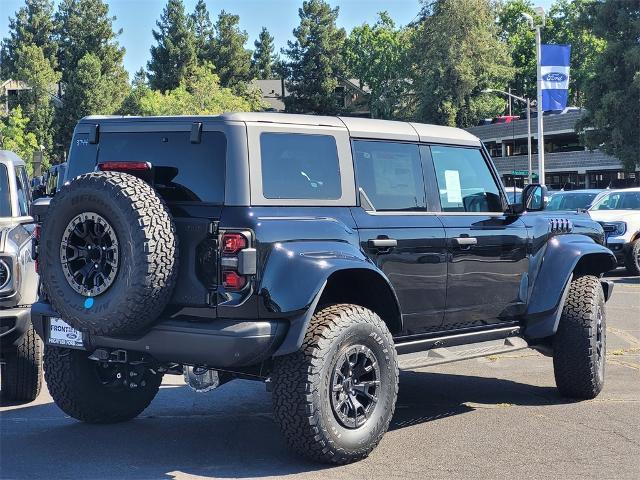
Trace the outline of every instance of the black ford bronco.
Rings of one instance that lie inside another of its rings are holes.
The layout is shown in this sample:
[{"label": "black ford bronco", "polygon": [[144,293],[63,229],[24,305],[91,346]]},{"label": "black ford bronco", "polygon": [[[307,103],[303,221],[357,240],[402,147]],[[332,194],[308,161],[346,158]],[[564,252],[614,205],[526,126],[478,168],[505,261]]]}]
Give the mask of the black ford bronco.
[{"label": "black ford bronco", "polygon": [[203,117],[87,117],[77,125],[70,150],[66,185],[51,199],[38,199],[34,211],[43,224],[37,250],[42,282],[41,300],[32,309],[36,329],[45,342],[45,375],[53,400],[70,416],[86,422],[104,423],[128,420],[140,414],[157,394],[163,374],[182,374],[196,390],[209,390],[236,377],[264,381],[273,393],[274,416],[291,447],[316,460],[345,463],[366,457],[380,441],[393,415],[400,369],[417,368],[531,347],[553,357],[556,383],[562,395],[580,399],[594,398],[603,388],[606,344],[605,305],[613,286],[601,276],[616,265],[615,257],[603,244],[603,228],[584,214],[544,213],[544,188],[533,184],[524,190],[521,204],[509,204],[493,163],[479,139],[464,131],[447,127],[366,119],[259,113]]}]

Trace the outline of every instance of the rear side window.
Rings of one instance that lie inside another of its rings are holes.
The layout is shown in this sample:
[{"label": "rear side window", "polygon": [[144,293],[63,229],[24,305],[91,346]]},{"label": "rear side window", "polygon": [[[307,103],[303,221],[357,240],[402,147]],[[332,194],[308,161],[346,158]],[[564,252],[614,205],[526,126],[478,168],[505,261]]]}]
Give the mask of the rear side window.
[{"label": "rear side window", "polygon": [[354,141],[353,145],[356,173],[360,189],[362,188],[375,209],[381,211],[403,211],[420,210],[426,208],[424,181],[418,145],[391,142],[371,141]]},{"label": "rear side window", "polygon": [[16,182],[17,190],[18,207],[20,216],[28,216],[29,214],[30,193],[27,173],[24,167],[20,166],[21,167],[15,167]]},{"label": "rear side window", "polygon": [[339,199],[341,195],[341,183],[337,148],[335,137],[328,135],[294,134],[283,133],[261,133],[260,139],[263,197],[270,199]]},{"label": "rear side window", "polygon": [[202,132],[201,143],[190,143],[190,132],[101,132],[98,153],[98,163],[110,161],[125,161],[150,162],[154,168],[154,186],[167,202],[193,201],[220,204],[224,202],[226,138],[222,132]]},{"label": "rear side window", "polygon": [[6,166],[0,163],[0,217],[12,217],[11,206],[11,197],[9,188],[9,183],[8,172]]},{"label": "rear side window", "polygon": [[458,147],[432,146],[431,151],[438,185],[442,211],[447,212],[501,212],[503,208],[499,189],[480,150]]}]

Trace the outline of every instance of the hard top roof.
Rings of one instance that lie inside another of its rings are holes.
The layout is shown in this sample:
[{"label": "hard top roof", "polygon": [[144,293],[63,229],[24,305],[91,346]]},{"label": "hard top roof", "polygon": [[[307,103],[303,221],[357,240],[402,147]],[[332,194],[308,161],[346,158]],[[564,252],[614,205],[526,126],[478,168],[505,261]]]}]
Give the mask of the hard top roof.
[{"label": "hard top roof", "polygon": [[7,164],[17,165],[21,166],[25,166],[25,162],[17,155],[13,152],[8,150],[0,150],[0,163]]},{"label": "hard top roof", "polygon": [[173,121],[186,122],[221,122],[234,121],[248,123],[260,122],[299,125],[321,126],[336,128],[346,128],[351,137],[407,141],[418,141],[432,143],[452,144],[470,146],[481,146],[480,140],[469,132],[457,128],[427,124],[352,117],[343,117],[265,112],[243,112],[241,113],[228,113],[216,116],[164,116],[160,117],[98,116],[90,116],[82,119],[80,123],[123,121],[146,122],[169,122]]}]

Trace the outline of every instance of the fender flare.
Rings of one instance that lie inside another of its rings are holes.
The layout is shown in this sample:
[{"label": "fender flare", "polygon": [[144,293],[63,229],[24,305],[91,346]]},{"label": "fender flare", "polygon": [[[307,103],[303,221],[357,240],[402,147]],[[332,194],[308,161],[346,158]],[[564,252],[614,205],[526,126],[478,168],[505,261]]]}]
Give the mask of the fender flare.
[{"label": "fender flare", "polygon": [[[584,235],[562,235],[552,237],[547,243],[546,248],[541,250],[542,258],[533,264],[539,265],[524,318],[524,336],[528,339],[540,339],[552,336],[556,332],[571,281],[575,275],[587,274],[600,275],[616,267],[617,263],[615,256],[609,249],[595,242],[591,238]],[[612,290],[610,282],[604,281],[603,289],[608,300]]]},{"label": "fender flare", "polygon": [[273,356],[285,355],[297,351],[300,347],[310,321],[320,300],[331,275],[339,271],[356,269],[374,272],[387,286],[392,294],[399,312],[399,302],[387,277],[358,247],[348,242],[299,241],[276,244],[267,257],[258,290],[259,318],[285,318],[289,320],[289,328],[283,341]]}]

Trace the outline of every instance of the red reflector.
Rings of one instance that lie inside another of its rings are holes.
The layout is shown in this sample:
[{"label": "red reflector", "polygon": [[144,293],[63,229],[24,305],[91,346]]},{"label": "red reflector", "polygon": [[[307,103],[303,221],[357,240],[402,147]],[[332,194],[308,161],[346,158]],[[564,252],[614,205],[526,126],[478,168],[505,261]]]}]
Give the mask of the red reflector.
[{"label": "red reflector", "polygon": [[226,289],[233,290],[238,290],[244,287],[246,282],[246,278],[240,275],[234,271],[223,271],[223,285]]},{"label": "red reflector", "polygon": [[109,161],[105,162],[98,163],[98,169],[101,171],[119,171],[123,172],[130,171],[144,171],[151,170],[151,164],[148,162],[138,162],[116,161]]},{"label": "red reflector", "polygon": [[228,254],[234,254],[247,247],[247,241],[245,237],[241,234],[237,233],[225,233],[222,239],[223,253]]},{"label": "red reflector", "polygon": [[33,234],[33,235],[36,240],[40,240],[41,232],[41,225],[37,224],[34,229]]}]

